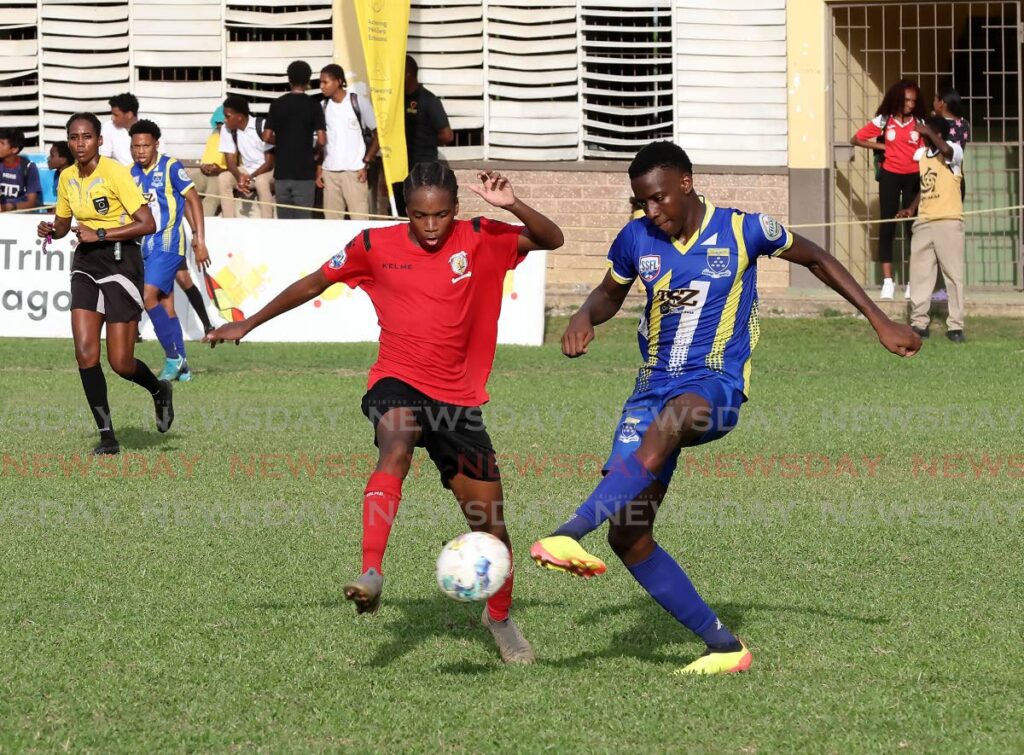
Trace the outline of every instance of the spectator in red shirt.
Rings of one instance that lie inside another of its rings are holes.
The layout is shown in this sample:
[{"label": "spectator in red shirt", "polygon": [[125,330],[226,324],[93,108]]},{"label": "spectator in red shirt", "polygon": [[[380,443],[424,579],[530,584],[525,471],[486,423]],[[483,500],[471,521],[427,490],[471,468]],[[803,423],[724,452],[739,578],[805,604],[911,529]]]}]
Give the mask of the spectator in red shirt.
[{"label": "spectator in red shirt", "polygon": [[[424,446],[441,475],[443,485],[452,490],[472,529],[496,535],[512,550],[503,515],[503,493],[492,444],[483,423],[480,405],[487,401],[485,386],[493,363],[504,276],[534,250],[559,248],[564,236],[556,224],[517,198],[508,179],[495,172],[480,172],[481,185],[469,187],[493,206],[508,210],[524,224],[520,227],[484,218],[458,221],[458,189],[454,172],[435,162],[416,164],[403,184],[410,222],[365,230],[318,270],[291,285],[252,317],[217,328],[204,339],[212,343],[241,339],[255,327],[318,296],[336,282],[365,290],[375,307],[381,330],[378,359],[371,369],[361,409],[374,426],[379,458],[363,494],[363,575],[343,587],[347,599],[354,601],[358,613],[377,611],[383,584],[382,557],[416,446]],[[513,578],[511,574],[502,589],[489,599],[481,621],[491,631],[505,663],[532,663],[533,649],[509,615]]]},{"label": "spectator in red shirt", "polygon": [[[890,87],[877,111],[874,119],[857,131],[851,140],[852,145],[885,152],[878,180],[879,186],[880,218],[886,220],[894,218],[899,210],[909,207],[919,191],[919,173],[914,154],[921,145],[916,123],[924,119],[925,112],[920,89],[915,82],[900,79]],[[893,299],[895,290],[892,270],[893,244],[897,224],[889,222],[881,224],[879,231],[879,257],[883,271],[882,299]],[[903,223],[905,234],[909,242],[911,231],[909,225]],[[884,143],[876,142],[876,138],[883,135]]]}]

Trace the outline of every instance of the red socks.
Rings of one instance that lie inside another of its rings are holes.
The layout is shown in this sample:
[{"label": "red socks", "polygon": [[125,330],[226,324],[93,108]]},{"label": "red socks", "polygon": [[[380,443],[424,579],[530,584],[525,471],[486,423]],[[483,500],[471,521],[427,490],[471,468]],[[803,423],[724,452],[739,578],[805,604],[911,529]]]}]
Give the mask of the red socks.
[{"label": "red socks", "polygon": [[487,607],[490,618],[495,621],[503,621],[509,617],[510,608],[512,600],[513,585],[514,577],[514,566],[513,566],[504,584],[487,602]]},{"label": "red socks", "polygon": [[363,510],[362,569],[364,573],[371,568],[382,574],[382,560],[392,526],[399,507],[401,498],[402,480],[390,474],[378,471],[372,474],[364,491]]}]

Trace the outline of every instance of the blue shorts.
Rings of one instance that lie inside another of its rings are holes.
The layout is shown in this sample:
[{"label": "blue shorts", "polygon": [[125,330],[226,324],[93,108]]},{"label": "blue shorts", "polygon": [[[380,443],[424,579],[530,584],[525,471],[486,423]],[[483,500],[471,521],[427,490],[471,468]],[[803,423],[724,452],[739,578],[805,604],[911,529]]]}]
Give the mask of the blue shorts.
[{"label": "blue shorts", "polygon": [[[606,473],[617,460],[624,459],[638,450],[645,432],[671,399],[687,393],[694,393],[705,399],[711,406],[710,417],[700,419],[707,429],[693,445],[708,443],[724,436],[738,424],[740,406],[746,399],[742,391],[734,387],[732,381],[710,370],[683,376],[678,380],[652,386],[645,390],[636,392],[625,402],[622,415],[615,431],[611,453],[603,468]],[[667,487],[675,471],[680,449],[676,449],[656,477]]]},{"label": "blue shorts", "polygon": [[179,254],[163,252],[151,252],[144,260],[144,283],[158,288],[164,293],[172,293],[176,273],[184,258]]}]

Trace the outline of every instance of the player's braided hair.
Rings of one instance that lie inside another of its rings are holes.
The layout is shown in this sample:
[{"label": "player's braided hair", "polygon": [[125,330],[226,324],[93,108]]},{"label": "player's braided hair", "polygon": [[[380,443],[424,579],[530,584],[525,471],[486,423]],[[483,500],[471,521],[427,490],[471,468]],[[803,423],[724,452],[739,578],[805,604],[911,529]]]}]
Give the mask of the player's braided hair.
[{"label": "player's braided hair", "polygon": [[73,114],[68,120],[66,124],[66,130],[69,130],[74,122],[82,120],[89,122],[93,126],[95,134],[99,136],[102,130],[101,124],[97,116],[91,113],[82,112]]},{"label": "player's braided hair", "polygon": [[685,173],[692,173],[692,163],[684,150],[676,144],[666,141],[659,141],[648,144],[639,151],[629,166],[628,175],[631,180],[647,174],[656,168],[675,168]]},{"label": "player's braided hair", "polygon": [[141,119],[131,126],[129,130],[129,135],[134,136],[138,134],[142,134],[151,135],[158,142],[161,137],[161,132],[159,126],[153,121],[145,119]]},{"label": "player's braided hair", "polygon": [[414,191],[422,187],[436,187],[448,190],[453,201],[458,198],[458,186],[456,176],[451,169],[439,162],[429,162],[414,164],[403,184],[403,193],[407,203]]}]

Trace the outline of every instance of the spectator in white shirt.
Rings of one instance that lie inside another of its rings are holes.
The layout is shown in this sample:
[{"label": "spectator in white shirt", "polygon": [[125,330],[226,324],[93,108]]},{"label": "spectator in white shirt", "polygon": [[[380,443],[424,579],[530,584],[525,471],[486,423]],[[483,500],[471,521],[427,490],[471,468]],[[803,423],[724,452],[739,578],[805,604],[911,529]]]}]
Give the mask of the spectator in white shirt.
[{"label": "spectator in white shirt", "polygon": [[111,108],[111,121],[102,124],[101,135],[103,141],[99,148],[99,155],[111,158],[124,165],[130,167],[135,163],[131,153],[131,138],[128,131],[138,120],[139,103],[137,98],[130,93],[123,93],[110,98],[108,102]]},{"label": "spectator in white shirt", "polygon": [[217,177],[223,215],[227,218],[235,217],[240,213],[232,197],[238,196],[241,200],[240,214],[248,217],[254,215],[255,203],[246,200],[258,196],[260,218],[274,218],[273,173],[274,162],[273,147],[262,140],[263,119],[252,116],[247,100],[237,94],[226,97],[223,105],[225,120],[220,136],[220,151],[225,154],[227,169]]},{"label": "spectator in white shirt", "polygon": [[340,218],[343,212],[353,213],[356,218],[369,212],[368,170],[379,150],[375,116],[369,98],[360,98],[353,92],[348,92],[346,79],[343,69],[334,63],[323,68],[320,75],[320,84],[327,129],[327,139],[324,162],[317,170],[317,185],[324,189],[324,208],[328,218]]}]

